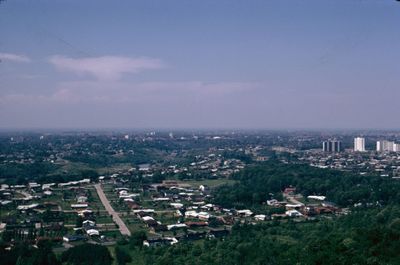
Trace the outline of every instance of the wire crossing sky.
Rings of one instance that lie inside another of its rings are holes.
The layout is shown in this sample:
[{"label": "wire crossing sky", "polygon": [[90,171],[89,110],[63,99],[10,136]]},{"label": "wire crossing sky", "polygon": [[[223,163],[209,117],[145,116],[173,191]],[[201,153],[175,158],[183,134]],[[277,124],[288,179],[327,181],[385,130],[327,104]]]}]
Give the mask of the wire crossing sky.
[{"label": "wire crossing sky", "polygon": [[400,3],[392,0],[331,0],[222,1],[102,1],[98,0],[88,1],[10,1],[0,2],[0,128],[251,128],[382,128],[399,128],[400,68]]}]

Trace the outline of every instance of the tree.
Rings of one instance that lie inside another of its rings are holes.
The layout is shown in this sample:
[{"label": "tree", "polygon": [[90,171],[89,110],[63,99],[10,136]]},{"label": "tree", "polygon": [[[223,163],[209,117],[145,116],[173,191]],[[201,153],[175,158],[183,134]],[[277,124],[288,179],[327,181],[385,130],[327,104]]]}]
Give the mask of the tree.
[{"label": "tree", "polygon": [[78,216],[76,220],[76,227],[82,227],[83,222],[83,218],[80,216]]},{"label": "tree", "polygon": [[86,243],[82,245],[76,246],[67,250],[67,251],[63,253],[61,257],[61,261],[73,265],[112,265],[112,258],[109,251],[105,246],[89,244]]},{"label": "tree", "polygon": [[141,247],[143,246],[143,241],[147,239],[147,236],[145,231],[139,230],[141,231],[136,231],[133,233],[132,234],[129,241],[130,245],[130,248]]},{"label": "tree", "polygon": [[128,252],[125,251],[122,247],[118,246],[116,246],[115,251],[116,258],[117,262],[118,265],[125,265],[127,263],[132,261],[132,259]]}]

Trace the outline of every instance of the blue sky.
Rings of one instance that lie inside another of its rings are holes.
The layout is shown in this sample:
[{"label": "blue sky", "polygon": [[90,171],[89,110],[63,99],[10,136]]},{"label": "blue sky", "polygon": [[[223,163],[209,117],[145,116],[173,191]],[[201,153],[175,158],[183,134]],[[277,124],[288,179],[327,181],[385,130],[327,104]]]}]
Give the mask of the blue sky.
[{"label": "blue sky", "polygon": [[7,128],[295,128],[398,128],[400,69],[400,3],[391,0],[241,1],[66,1],[9,1],[0,3],[0,127]]}]

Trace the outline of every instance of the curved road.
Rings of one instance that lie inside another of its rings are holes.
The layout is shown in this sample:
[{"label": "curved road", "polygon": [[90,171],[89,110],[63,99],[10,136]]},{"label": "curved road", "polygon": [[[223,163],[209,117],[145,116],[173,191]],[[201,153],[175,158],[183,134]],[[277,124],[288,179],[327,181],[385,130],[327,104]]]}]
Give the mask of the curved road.
[{"label": "curved road", "polygon": [[93,185],[96,189],[98,195],[102,203],[109,214],[112,215],[113,220],[119,227],[119,229],[122,235],[126,235],[130,237],[131,233],[128,228],[118,214],[112,207],[103,190],[100,184]]}]

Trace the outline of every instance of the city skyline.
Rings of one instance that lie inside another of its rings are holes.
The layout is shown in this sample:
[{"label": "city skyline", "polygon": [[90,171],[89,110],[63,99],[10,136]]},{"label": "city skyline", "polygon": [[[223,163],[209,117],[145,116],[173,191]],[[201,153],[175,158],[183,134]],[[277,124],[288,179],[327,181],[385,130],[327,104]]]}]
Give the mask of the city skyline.
[{"label": "city skyline", "polygon": [[194,3],[150,1],[120,1],[112,5],[107,1],[82,1],[56,2],[6,1],[0,3],[0,30],[2,37],[0,44],[0,129],[58,128],[62,129],[85,128],[89,129],[108,128],[173,128],[295,129],[399,129],[396,123],[397,113],[399,56],[397,49],[400,43],[397,26],[400,19],[399,4],[395,1],[294,1],[289,5],[280,1],[231,2],[227,1]]}]

